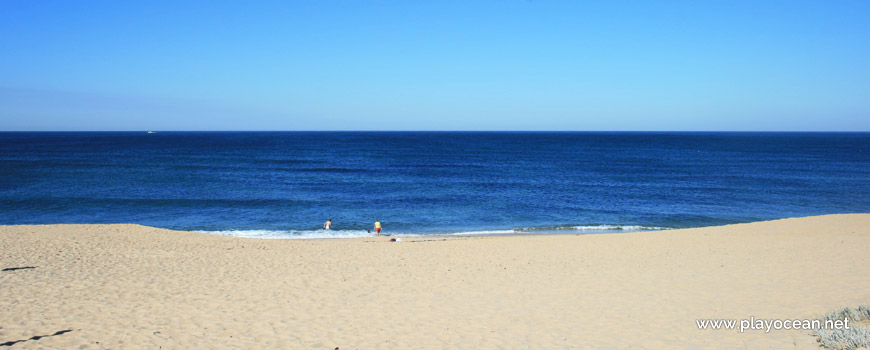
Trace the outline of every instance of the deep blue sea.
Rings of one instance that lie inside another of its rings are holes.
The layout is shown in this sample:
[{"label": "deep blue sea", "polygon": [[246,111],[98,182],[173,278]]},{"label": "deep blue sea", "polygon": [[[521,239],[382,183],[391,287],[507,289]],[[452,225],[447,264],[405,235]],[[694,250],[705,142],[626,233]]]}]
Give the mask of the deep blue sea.
[{"label": "deep blue sea", "polygon": [[[695,227],[834,213],[870,212],[870,133],[698,133],[620,132],[156,132],[80,132],[12,133],[0,133],[0,224],[133,223],[175,229],[265,238],[284,238],[367,236],[375,219],[382,221],[385,233],[400,234],[599,232]],[[326,233],[319,227],[331,217],[335,229]]]}]

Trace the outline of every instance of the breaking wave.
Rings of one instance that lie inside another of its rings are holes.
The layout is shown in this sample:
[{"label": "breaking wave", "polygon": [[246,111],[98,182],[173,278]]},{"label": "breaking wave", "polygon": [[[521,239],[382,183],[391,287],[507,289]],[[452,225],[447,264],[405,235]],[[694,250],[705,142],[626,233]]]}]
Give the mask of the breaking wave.
[{"label": "breaking wave", "polygon": [[[606,233],[666,230],[672,228],[634,225],[590,225],[586,226],[553,226],[484,230],[470,230],[454,232],[446,231],[404,232],[389,232],[381,235],[386,236],[401,236],[466,235],[495,235],[518,234],[540,234],[553,233],[557,234],[580,233]],[[199,231],[194,232],[236,237],[267,239],[320,239],[345,238],[376,237],[375,233],[364,230],[233,230]]]}]

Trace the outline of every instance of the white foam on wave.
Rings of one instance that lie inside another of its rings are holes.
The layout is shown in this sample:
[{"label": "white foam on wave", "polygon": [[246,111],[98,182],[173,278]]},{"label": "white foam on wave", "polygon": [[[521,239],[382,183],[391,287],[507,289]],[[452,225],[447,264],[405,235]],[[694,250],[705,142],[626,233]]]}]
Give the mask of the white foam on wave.
[{"label": "white foam on wave", "polygon": [[237,237],[267,239],[315,239],[346,238],[371,237],[376,235],[363,230],[324,230],[319,230],[233,230],[211,231],[195,231],[195,232]]},{"label": "white foam on wave", "polygon": [[[664,227],[654,227],[634,225],[591,225],[589,226],[570,226],[536,227],[520,228],[503,230],[484,230],[453,232],[439,232],[433,231],[421,233],[393,232],[382,234],[382,236],[418,236],[441,235],[491,235],[524,234],[568,233],[575,232],[598,233],[666,230],[671,229]],[[375,237],[375,233],[364,230],[319,230],[230,230],[208,231],[194,231],[201,233],[238,237],[265,239],[321,239],[344,238]]]},{"label": "white foam on wave", "polygon": [[661,230],[666,230],[671,228],[659,227],[653,227],[634,225],[596,225],[592,226],[572,226],[567,229],[580,231],[593,230],[620,231],[638,231]]},{"label": "white foam on wave", "polygon": [[514,230],[483,230],[481,231],[468,231],[449,233],[445,233],[445,235],[488,235],[509,234],[514,234],[518,232]]},{"label": "white foam on wave", "polygon": [[609,232],[618,231],[622,232],[629,231],[644,231],[667,230],[672,228],[662,227],[645,226],[635,225],[605,225],[564,226],[546,227],[531,227],[515,229],[516,232],[529,232],[544,231],[548,232],[563,231],[586,231]]},{"label": "white foam on wave", "polygon": [[511,234],[536,234],[559,233],[584,232],[593,233],[600,232],[604,233],[611,232],[655,231],[658,230],[667,230],[671,228],[663,227],[655,227],[635,225],[591,225],[589,226],[565,226],[543,227],[535,227],[519,228],[508,230],[491,230],[469,231],[450,233],[444,233],[447,235],[488,235]]}]

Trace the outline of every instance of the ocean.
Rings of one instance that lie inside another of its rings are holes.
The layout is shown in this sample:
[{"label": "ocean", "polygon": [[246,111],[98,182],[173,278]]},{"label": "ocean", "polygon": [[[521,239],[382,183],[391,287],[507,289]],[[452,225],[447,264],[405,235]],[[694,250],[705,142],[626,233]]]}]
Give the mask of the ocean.
[{"label": "ocean", "polygon": [[[156,132],[2,132],[0,136],[0,224],[133,223],[164,228],[259,238],[312,238],[369,236],[374,220],[380,219],[387,234],[402,235],[513,233],[593,233],[638,231],[708,226],[823,214],[870,212],[870,133],[600,132]],[[319,229],[328,218],[333,220],[333,231]]]}]

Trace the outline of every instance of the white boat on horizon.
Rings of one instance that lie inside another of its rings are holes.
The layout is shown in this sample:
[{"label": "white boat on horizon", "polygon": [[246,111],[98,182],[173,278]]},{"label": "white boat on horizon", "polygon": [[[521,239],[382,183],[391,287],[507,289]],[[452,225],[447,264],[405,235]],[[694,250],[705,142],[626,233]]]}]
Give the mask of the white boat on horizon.
[{"label": "white boat on horizon", "polygon": [[153,131],[147,131],[147,134],[154,134],[157,132]]}]

